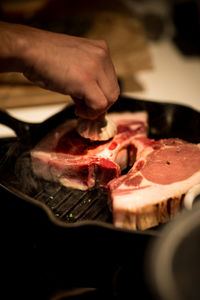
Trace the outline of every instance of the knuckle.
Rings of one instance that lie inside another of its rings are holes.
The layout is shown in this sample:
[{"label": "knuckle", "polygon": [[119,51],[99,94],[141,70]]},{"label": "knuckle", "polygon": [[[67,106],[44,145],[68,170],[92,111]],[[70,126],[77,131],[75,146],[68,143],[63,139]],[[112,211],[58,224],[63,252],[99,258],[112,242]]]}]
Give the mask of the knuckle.
[{"label": "knuckle", "polygon": [[106,41],[102,40],[99,41],[99,45],[96,49],[96,52],[99,57],[104,58],[108,56],[109,50],[108,43],[107,45]]},{"label": "knuckle", "polygon": [[104,40],[99,40],[99,43],[102,48],[107,51],[108,51],[109,47],[106,41]]},{"label": "knuckle", "polygon": [[97,58],[98,57],[101,61],[101,59],[105,59],[107,56],[107,52],[105,51],[106,50],[100,47],[98,47],[96,51]]}]

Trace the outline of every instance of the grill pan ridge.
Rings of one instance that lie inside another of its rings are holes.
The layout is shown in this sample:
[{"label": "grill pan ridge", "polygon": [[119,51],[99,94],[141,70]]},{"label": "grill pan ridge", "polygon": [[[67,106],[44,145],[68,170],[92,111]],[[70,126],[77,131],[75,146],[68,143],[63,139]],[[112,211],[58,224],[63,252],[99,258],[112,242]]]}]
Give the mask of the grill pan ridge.
[{"label": "grill pan ridge", "polygon": [[[108,207],[107,200],[108,196],[106,191],[101,190],[97,187],[87,191],[81,191],[69,188],[62,187],[58,184],[36,179],[32,172],[29,151],[40,139],[54,127],[66,119],[76,117],[74,113],[74,105],[66,108],[52,117],[40,124],[33,124],[20,121],[10,116],[6,112],[0,111],[0,123],[7,125],[16,132],[17,138],[1,139],[0,144],[0,167],[1,169],[0,182],[3,189],[4,187],[17,195],[20,191],[20,196],[26,200],[27,196],[31,199],[36,206],[39,202],[43,203],[44,210],[52,212],[52,221],[56,223],[58,221],[68,225],[84,223],[94,223],[101,226],[108,225],[112,227],[112,214]],[[149,115],[149,137],[157,139],[163,138],[176,137],[184,139],[190,142],[200,143],[200,112],[186,106],[175,104],[133,99],[121,96],[117,102],[111,107],[110,111],[128,111],[146,110]],[[21,170],[25,161],[27,166]],[[24,184],[24,178],[28,180]]]}]

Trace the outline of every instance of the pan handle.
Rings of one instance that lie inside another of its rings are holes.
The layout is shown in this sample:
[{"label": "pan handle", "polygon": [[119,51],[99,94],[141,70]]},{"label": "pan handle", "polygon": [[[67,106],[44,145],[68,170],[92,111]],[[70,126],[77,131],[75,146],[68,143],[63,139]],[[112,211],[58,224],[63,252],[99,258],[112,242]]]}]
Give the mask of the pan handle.
[{"label": "pan handle", "polygon": [[24,138],[30,136],[33,126],[35,127],[39,124],[33,124],[19,120],[13,117],[8,113],[4,110],[0,110],[0,124],[6,125],[7,126],[13,130],[19,138]]},{"label": "pan handle", "polygon": [[187,210],[191,210],[194,206],[196,207],[198,206],[199,208],[200,192],[200,184],[197,184],[191,188],[186,194],[183,201],[184,206]]},{"label": "pan handle", "polygon": [[46,134],[56,126],[62,122],[67,119],[74,118],[76,117],[74,112],[75,110],[75,105],[68,105],[68,106],[57,113],[43,122],[41,123],[31,123],[22,121],[17,119],[13,117],[8,113],[4,110],[0,109],[0,124],[6,125],[14,131],[19,139],[25,144],[34,146],[33,145],[36,143]]}]

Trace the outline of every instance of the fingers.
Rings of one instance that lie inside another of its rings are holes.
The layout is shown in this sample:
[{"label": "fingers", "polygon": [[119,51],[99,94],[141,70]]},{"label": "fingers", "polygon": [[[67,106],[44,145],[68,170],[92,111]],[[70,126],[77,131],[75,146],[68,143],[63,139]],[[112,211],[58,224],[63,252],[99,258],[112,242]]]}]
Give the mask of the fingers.
[{"label": "fingers", "polygon": [[[94,119],[105,113],[108,109],[119,97],[120,91],[115,70],[110,57],[108,46],[104,47],[104,43],[102,43],[102,47],[97,51],[95,59],[92,63],[88,63],[87,74],[88,75],[79,77],[80,81],[79,90],[81,96],[76,97],[74,94],[74,99],[77,106],[76,111],[77,115],[83,118]],[[96,42],[101,42],[100,40]]]},{"label": "fingers", "polygon": [[117,79],[113,68],[113,70],[109,70],[106,72],[101,73],[103,74],[99,74],[98,81],[98,85],[107,101],[107,110],[112,104],[116,103],[114,102],[118,99],[120,92],[120,90]]},{"label": "fingers", "polygon": [[87,85],[87,86],[84,90],[83,94],[83,98],[79,98],[73,97],[74,101],[76,105],[76,109],[75,111],[76,115],[82,118],[85,118],[93,120],[105,113],[109,107],[109,105],[108,101],[102,91],[99,87],[97,83],[92,85]]},{"label": "fingers", "polygon": [[75,113],[80,117],[90,119],[95,119],[105,113],[106,113],[110,106],[118,99],[119,95],[119,87],[117,83],[114,88],[111,85],[108,81],[106,82],[107,79],[104,75],[103,78],[99,79],[99,83],[95,82],[91,84],[83,85],[84,90],[83,88],[81,95],[83,95],[78,97],[73,97],[74,100],[76,105],[76,109]]},{"label": "fingers", "polygon": [[99,51],[98,52],[98,57],[100,60],[100,67],[97,71],[97,82],[104,95],[107,100],[107,107],[109,107],[118,99],[120,92],[120,91],[115,70],[111,59],[110,54],[109,48],[106,42],[101,40],[97,42],[101,50]]}]

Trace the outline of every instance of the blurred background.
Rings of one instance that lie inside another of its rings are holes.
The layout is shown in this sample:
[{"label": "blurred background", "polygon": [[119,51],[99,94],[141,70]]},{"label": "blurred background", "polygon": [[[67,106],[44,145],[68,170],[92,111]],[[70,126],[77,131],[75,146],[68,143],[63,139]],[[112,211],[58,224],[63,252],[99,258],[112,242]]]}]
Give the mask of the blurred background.
[{"label": "blurred background", "polygon": [[[56,32],[106,40],[109,45],[112,57],[121,86],[121,92],[127,96],[158,101],[169,101],[192,106],[200,110],[200,0],[103,0],[99,1],[89,0],[0,0],[0,19],[5,21],[24,24]],[[22,117],[21,109],[29,107],[26,111],[26,117],[31,116],[31,121],[40,121],[45,117],[38,114],[37,107],[40,106],[40,111],[44,110],[48,115],[53,113],[68,101],[69,97],[45,90],[34,86],[20,74],[14,73],[0,74],[0,106],[9,110],[18,117]],[[35,107],[37,119],[33,113]]]}]

